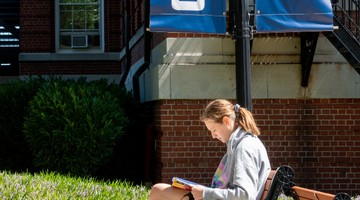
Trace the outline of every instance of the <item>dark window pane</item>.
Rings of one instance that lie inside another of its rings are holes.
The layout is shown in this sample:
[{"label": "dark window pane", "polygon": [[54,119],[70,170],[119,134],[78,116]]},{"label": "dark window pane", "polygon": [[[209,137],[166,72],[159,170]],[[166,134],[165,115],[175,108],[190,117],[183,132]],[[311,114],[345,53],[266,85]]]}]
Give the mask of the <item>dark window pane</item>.
[{"label": "dark window pane", "polygon": [[71,12],[60,12],[60,29],[72,29],[72,16]]},{"label": "dark window pane", "polygon": [[100,36],[98,35],[89,35],[88,38],[88,46],[94,48],[100,48]]},{"label": "dark window pane", "polygon": [[74,8],[74,10],[79,11],[79,10],[84,11],[85,9],[85,5],[75,5]]},{"label": "dark window pane", "polygon": [[99,5],[87,5],[86,8],[87,11],[98,11],[99,9]]},{"label": "dark window pane", "polygon": [[74,11],[73,13],[73,17],[74,29],[85,29],[85,12],[83,11]]},{"label": "dark window pane", "polygon": [[99,13],[94,11],[88,11],[87,14],[87,29],[99,29]]},{"label": "dark window pane", "polygon": [[71,36],[60,36],[60,48],[71,48]]},{"label": "dark window pane", "polygon": [[72,6],[70,5],[60,5],[60,11],[72,11]]}]

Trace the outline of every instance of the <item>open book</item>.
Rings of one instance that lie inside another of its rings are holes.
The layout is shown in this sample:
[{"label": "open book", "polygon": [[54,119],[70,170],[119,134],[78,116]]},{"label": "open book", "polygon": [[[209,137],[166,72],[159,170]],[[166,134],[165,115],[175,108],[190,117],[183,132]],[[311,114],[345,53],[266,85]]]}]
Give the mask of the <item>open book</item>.
[{"label": "open book", "polygon": [[200,186],[207,187],[200,184],[196,183],[183,179],[177,177],[173,177],[172,182],[173,182],[172,185],[173,187],[186,190],[191,191],[193,186],[198,185],[202,185]]}]

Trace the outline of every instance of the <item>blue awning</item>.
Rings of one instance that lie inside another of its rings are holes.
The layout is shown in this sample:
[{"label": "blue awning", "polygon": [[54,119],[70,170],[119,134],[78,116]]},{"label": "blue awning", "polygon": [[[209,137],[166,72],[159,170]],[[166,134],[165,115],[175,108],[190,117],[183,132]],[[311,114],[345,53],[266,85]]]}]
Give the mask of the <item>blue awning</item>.
[{"label": "blue awning", "polygon": [[226,34],[226,0],[150,0],[150,31],[169,32],[182,32],[203,33]]},{"label": "blue awning", "polygon": [[256,0],[256,8],[255,12],[256,18],[256,26],[257,32],[261,33],[280,32],[310,32],[333,31],[333,15],[332,8],[330,0]]}]

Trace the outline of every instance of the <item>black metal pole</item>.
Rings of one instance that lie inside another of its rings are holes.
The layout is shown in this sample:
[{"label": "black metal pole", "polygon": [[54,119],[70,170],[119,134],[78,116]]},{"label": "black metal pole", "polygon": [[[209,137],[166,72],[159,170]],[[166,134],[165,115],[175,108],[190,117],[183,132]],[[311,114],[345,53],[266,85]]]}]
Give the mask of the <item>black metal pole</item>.
[{"label": "black metal pole", "polygon": [[232,0],[233,2],[229,5],[234,7],[229,10],[234,9],[234,29],[233,33],[236,40],[235,44],[236,58],[236,97],[237,103],[243,107],[247,108],[251,113],[252,111],[251,84],[251,77],[250,54],[250,36],[251,32],[249,22],[250,18],[249,11],[249,7],[248,0]]}]

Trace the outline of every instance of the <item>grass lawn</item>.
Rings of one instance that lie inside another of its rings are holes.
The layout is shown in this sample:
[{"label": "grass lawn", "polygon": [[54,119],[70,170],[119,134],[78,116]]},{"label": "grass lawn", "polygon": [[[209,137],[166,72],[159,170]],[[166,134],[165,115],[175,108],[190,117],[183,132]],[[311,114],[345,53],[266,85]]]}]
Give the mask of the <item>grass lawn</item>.
[{"label": "grass lawn", "polygon": [[51,172],[47,173],[41,173],[33,175],[29,173],[20,173],[0,172],[0,200],[7,200],[14,199],[18,200],[23,199],[29,200],[42,199],[52,200],[59,199],[116,199],[125,200],[129,199],[144,200],[148,199],[151,190],[144,186],[132,185],[132,183],[125,181],[120,181],[108,182],[96,180],[92,178],[80,178],[72,177],[68,175],[66,176]]},{"label": "grass lawn", "polygon": [[[33,175],[29,173],[20,173],[0,172],[0,200],[9,200],[13,199],[20,200],[28,200],[47,199],[45,200],[67,199],[71,200],[76,199],[99,199],[140,200],[147,200],[150,194],[150,189],[144,186],[134,185],[130,182],[124,181],[107,182],[95,180],[92,178],[78,178],[67,175],[61,175],[53,172],[47,173],[41,173]],[[293,199],[285,196],[282,193],[277,200],[291,200]],[[350,199],[355,200],[360,200],[360,196],[355,195]]]}]

